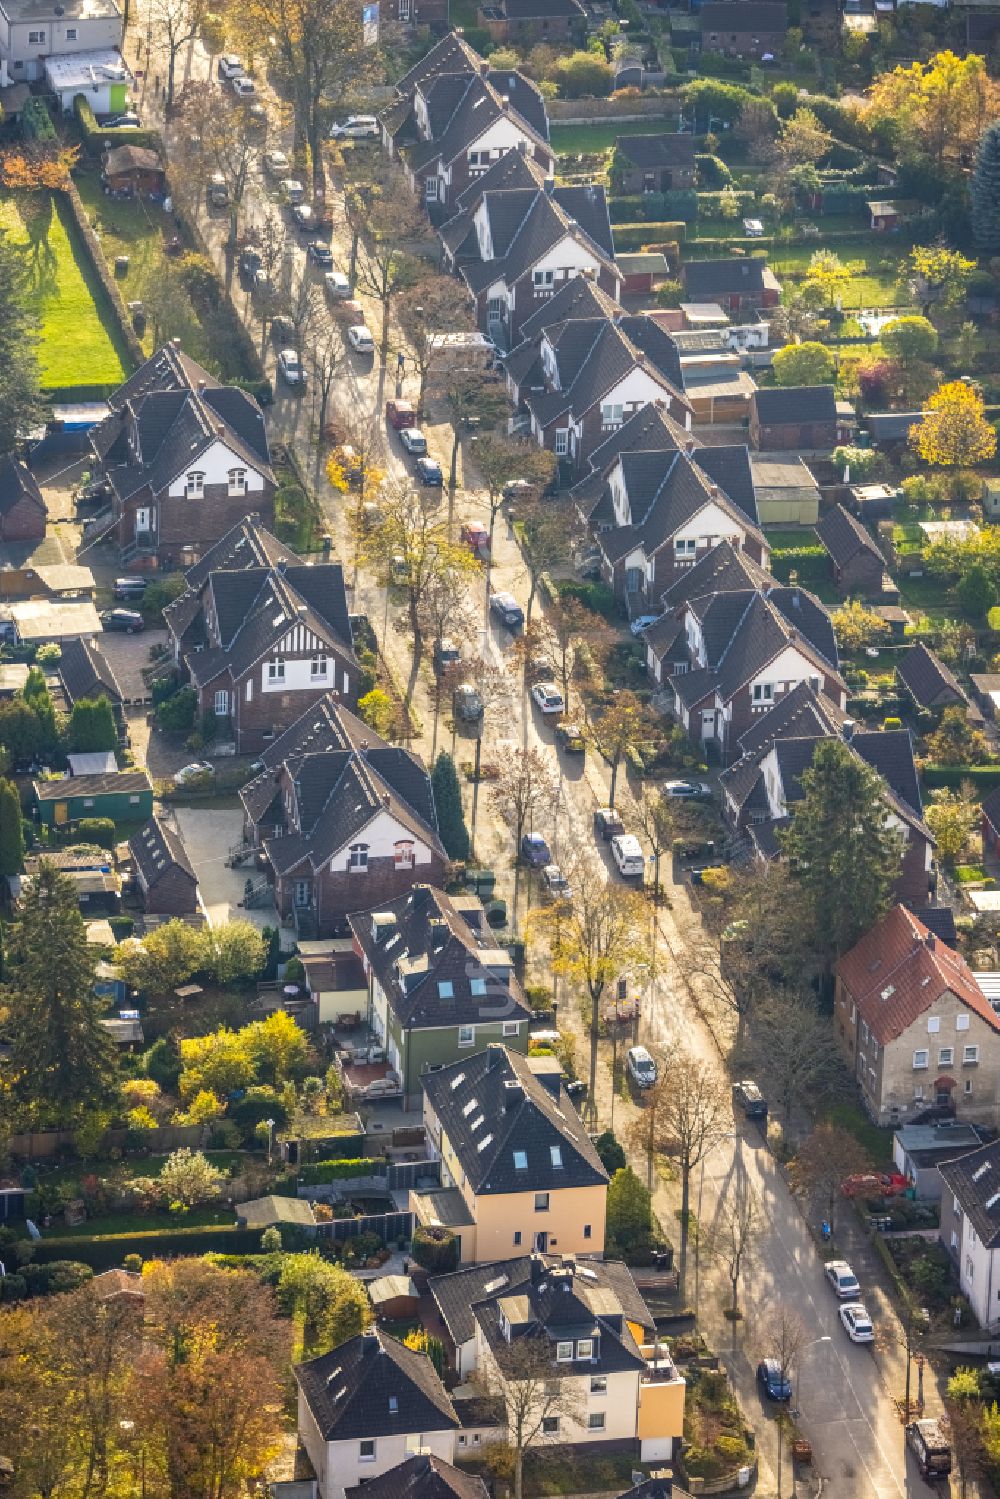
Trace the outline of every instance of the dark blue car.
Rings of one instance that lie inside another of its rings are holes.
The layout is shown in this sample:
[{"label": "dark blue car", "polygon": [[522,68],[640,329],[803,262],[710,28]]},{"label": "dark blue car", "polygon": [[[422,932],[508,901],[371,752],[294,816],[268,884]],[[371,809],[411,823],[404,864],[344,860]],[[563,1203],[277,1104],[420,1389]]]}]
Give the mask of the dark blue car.
[{"label": "dark blue car", "polygon": [[757,1376],[758,1382],[767,1398],[776,1401],[790,1401],[792,1392],[791,1385],[778,1360],[772,1358],[763,1360],[757,1365]]},{"label": "dark blue car", "polygon": [[552,862],[552,856],[546,841],[539,833],[528,833],[523,835],[521,842],[521,857],[525,864],[532,868],[541,868]]}]

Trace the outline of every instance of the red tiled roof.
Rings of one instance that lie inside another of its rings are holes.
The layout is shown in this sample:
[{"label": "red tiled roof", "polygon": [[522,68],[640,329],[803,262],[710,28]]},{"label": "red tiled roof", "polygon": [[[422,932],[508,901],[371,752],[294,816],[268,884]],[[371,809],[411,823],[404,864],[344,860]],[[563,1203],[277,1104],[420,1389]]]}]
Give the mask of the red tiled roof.
[{"label": "red tiled roof", "polygon": [[896,906],[837,964],[837,973],[878,1042],[884,1045],[900,1036],[919,1016],[934,1005],[944,992],[949,991],[1000,1033],[1000,1018],[986,999],[964,959],[931,934],[926,926],[904,907]]}]

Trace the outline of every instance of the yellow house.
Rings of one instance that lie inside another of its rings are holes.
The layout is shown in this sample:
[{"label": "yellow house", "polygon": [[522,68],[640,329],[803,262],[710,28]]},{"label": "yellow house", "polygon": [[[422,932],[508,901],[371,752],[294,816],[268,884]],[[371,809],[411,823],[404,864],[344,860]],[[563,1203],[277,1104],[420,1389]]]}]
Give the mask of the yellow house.
[{"label": "yellow house", "polygon": [[608,1175],[557,1073],[534,1074],[529,1059],[497,1043],[486,1050],[424,1077],[424,1122],[431,1151],[441,1162],[441,1187],[411,1193],[411,1205],[419,1223],[450,1227],[459,1239],[461,1263],[481,1263],[534,1253],[603,1255]]}]

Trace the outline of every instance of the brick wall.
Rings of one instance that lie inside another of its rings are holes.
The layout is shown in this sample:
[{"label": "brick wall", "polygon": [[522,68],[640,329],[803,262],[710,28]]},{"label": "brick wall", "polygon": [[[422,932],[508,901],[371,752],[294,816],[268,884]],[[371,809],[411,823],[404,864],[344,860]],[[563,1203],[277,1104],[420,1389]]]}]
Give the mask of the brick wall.
[{"label": "brick wall", "polygon": [[762,425],[752,409],[750,423],[751,446],[763,451],[777,451],[799,449],[829,451],[836,445],[836,422],[797,423]]},{"label": "brick wall", "polygon": [[[404,896],[416,883],[442,886],[444,881],[444,860],[436,856],[431,861],[412,868],[396,868],[393,858],[372,858],[365,873],[331,872],[327,863],[314,881],[314,902],[318,936],[323,937],[334,935],[343,924],[343,919],[347,914],[372,908]],[[282,877],[280,889],[276,891],[276,903],[283,919],[291,919],[294,909],[294,894],[296,879],[314,879],[311,867],[305,860],[302,865]]]},{"label": "brick wall", "polygon": [[197,911],[197,882],[178,866],[172,866],[161,874],[152,886],[143,893],[143,909],[148,912],[168,916],[183,916]]},{"label": "brick wall", "polygon": [[46,512],[27,496],[24,496],[0,518],[0,541],[6,542],[40,540],[44,538],[46,530]]}]

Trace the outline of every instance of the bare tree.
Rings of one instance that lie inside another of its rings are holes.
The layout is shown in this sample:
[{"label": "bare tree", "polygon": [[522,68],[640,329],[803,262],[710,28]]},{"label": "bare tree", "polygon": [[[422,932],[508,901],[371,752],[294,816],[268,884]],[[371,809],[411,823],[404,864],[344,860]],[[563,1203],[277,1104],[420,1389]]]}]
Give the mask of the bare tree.
[{"label": "bare tree", "polygon": [[793,1107],[803,1106],[814,1120],[825,1105],[850,1092],[851,1084],[829,1018],[819,1014],[812,997],[777,991],[759,1001],[750,1029],[749,1052],[756,1069],[767,1078],[770,1092],[789,1120]]},{"label": "bare tree", "polygon": [[504,502],[506,486],[512,481],[523,481],[533,486],[536,493],[545,488],[554,476],[556,461],[554,455],[532,443],[490,432],[476,442],[474,460],[478,475],[487,494],[489,544],[486,561],[486,595],[488,604],[496,519]]},{"label": "bare tree", "polygon": [[672,1083],[664,1058],[657,1057],[657,1079],[652,1086],[642,1091],[641,1110],[628,1126],[627,1136],[629,1143],[643,1154],[646,1164],[647,1188],[651,1193],[653,1184],[653,1172],[656,1155],[666,1153],[673,1142],[669,1124],[669,1094]]},{"label": "bare tree", "polygon": [[754,1253],[757,1237],[764,1221],[760,1200],[754,1189],[745,1184],[724,1203],[709,1238],[709,1250],[724,1268],[731,1287],[730,1315],[735,1321],[739,1316],[739,1289],[741,1280],[748,1269]]},{"label": "bare tree", "polygon": [[262,146],[260,135],[248,111],[241,109],[235,111],[220,109],[218,93],[209,83],[187,87],[183,96],[182,122],[189,139],[196,143],[200,156],[225,178],[229,194],[230,214],[230,244],[235,244],[238,236],[239,218],[249,181],[261,158]]},{"label": "bare tree", "polygon": [[690,1192],[692,1172],[718,1143],[732,1132],[733,1115],[729,1089],[720,1075],[710,1070],[684,1046],[673,1049],[667,1074],[669,1079],[663,1121],[664,1151],[677,1160],[681,1174],[682,1195],[681,1216],[680,1272],[682,1283],[685,1276],[690,1214]]},{"label": "bare tree", "polygon": [[572,555],[575,542],[580,532],[580,523],[576,508],[552,499],[547,499],[537,492],[529,500],[520,502],[519,515],[522,526],[522,553],[529,578],[529,591],[526,608],[526,621],[530,623],[538,585],[543,575],[565,564]]},{"label": "bare tree", "polygon": [[208,9],[208,0],[151,0],[150,11],[150,22],[153,34],[159,38],[159,44],[167,58],[167,83],[165,100],[168,110],[173,106],[174,98],[176,65],[182,49],[194,41],[199,34]]},{"label": "bare tree", "polygon": [[594,742],[599,752],[611,770],[609,806],[614,806],[619,768],[627,750],[650,743],[663,733],[658,720],[634,692],[625,690],[618,693],[593,725]]},{"label": "bare tree", "polygon": [[544,616],[532,622],[531,630],[540,650],[554,657],[559,681],[568,715],[571,689],[578,647],[583,644],[601,654],[612,633],[606,621],[575,598],[560,596],[551,602]]},{"label": "bare tree", "polygon": [[317,448],[317,461],[322,448],[326,430],[326,421],[334,385],[346,362],[346,351],[341,329],[330,317],[318,288],[313,288],[313,313],[305,325],[307,365],[319,397],[317,416],[318,439]]},{"label": "bare tree", "polygon": [[[404,293],[411,301],[416,286],[426,274],[426,265],[413,251],[429,241],[429,226],[411,193],[399,168],[383,162],[375,170],[378,174],[365,184],[363,217],[360,223],[357,253],[352,262],[357,283],[380,304],[382,323],[380,350],[380,368],[386,365],[393,311]],[[352,217],[357,220],[357,206],[352,209]]]},{"label": "bare tree", "polygon": [[353,568],[352,587],[357,588],[360,549],[366,529],[366,505],[373,502],[386,478],[387,460],[384,429],[380,418],[373,416],[354,420],[346,431],[343,443],[332,453],[328,464],[327,475],[333,487],[341,490],[350,489],[353,493],[353,502],[349,508],[349,527],[353,540]]},{"label": "bare tree", "polygon": [[513,924],[516,931],[522,838],[529,829],[536,813],[553,804],[556,788],[548,763],[535,748],[517,749],[503,759],[497,780],[490,787],[490,802],[497,814],[504,819],[513,833],[516,859],[513,901]]},{"label": "bare tree", "polygon": [[[808,1337],[807,1328],[799,1312],[784,1300],[779,1299],[764,1310],[763,1323],[767,1330],[759,1339],[759,1359],[773,1359],[778,1365],[781,1378],[791,1389]],[[784,1412],[781,1411],[777,1420],[778,1443],[777,1475],[779,1495],[781,1491],[782,1449],[784,1430]]]},{"label": "bare tree", "polygon": [[654,783],[643,781],[640,795],[634,805],[634,818],[652,849],[654,865],[654,877],[653,882],[654,902],[660,902],[660,865],[663,852],[670,847],[677,825],[674,802]]},{"label": "bare tree", "polygon": [[817,1125],[800,1147],[789,1168],[789,1175],[794,1193],[819,1205],[834,1231],[841,1185],[849,1176],[870,1171],[873,1165],[869,1153],[853,1134],[838,1126],[825,1122]]},{"label": "bare tree", "polygon": [[522,1499],[525,1453],[549,1440],[563,1439],[558,1427],[563,1419],[579,1425],[584,1407],[579,1378],[556,1365],[553,1359],[552,1346],[544,1332],[526,1332],[501,1349],[485,1382],[490,1394],[503,1402],[507,1446],[512,1457],[514,1499]]},{"label": "bare tree", "polygon": [[416,409],[418,423],[422,417],[426,386],[432,369],[441,356],[441,334],[474,331],[475,326],[471,311],[456,282],[442,273],[427,274],[419,279],[399,301],[396,311],[396,321],[418,378]]},{"label": "bare tree", "polygon": [[453,437],[449,471],[449,491],[453,501],[457,480],[458,457],[463,431],[483,425],[490,428],[508,413],[510,403],[503,382],[497,377],[488,373],[484,367],[472,368],[451,358],[435,371],[434,387],[437,395],[445,404],[453,430]]}]

